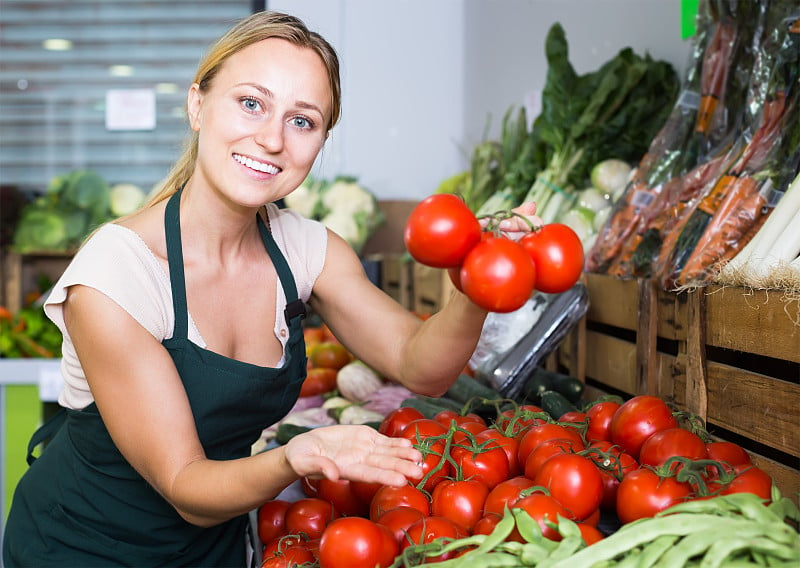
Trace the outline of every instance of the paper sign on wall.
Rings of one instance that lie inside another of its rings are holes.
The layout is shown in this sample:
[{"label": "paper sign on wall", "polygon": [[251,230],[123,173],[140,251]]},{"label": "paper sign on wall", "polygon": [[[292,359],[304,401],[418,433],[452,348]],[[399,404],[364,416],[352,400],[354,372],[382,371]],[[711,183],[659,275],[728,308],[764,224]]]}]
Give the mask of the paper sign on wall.
[{"label": "paper sign on wall", "polygon": [[105,121],[107,130],[154,130],[156,125],[156,108],[155,91],[151,89],[113,89],[106,92],[106,100]]}]

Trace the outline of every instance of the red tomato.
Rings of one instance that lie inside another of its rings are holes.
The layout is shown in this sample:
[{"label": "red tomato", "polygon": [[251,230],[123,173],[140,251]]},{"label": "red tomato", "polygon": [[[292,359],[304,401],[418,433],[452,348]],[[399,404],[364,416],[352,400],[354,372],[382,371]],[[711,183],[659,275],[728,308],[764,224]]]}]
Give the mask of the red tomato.
[{"label": "red tomato", "polygon": [[387,527],[396,538],[398,545],[401,545],[405,540],[405,534],[409,527],[416,522],[426,516],[423,512],[418,509],[407,506],[401,506],[384,512],[377,520],[378,523]]},{"label": "red tomato", "polygon": [[487,428],[476,435],[476,441],[480,444],[490,439],[495,440],[498,445],[504,449],[509,462],[509,477],[515,477],[521,473],[521,467],[518,460],[517,453],[519,442],[515,437],[506,436],[494,428]]},{"label": "red tomato", "polygon": [[614,414],[621,404],[613,401],[604,401],[595,404],[588,409],[586,413],[588,424],[585,435],[587,442],[591,443],[592,441],[601,440],[610,440],[610,425]]},{"label": "red tomato", "polygon": [[616,509],[618,518],[623,524],[628,523],[640,518],[649,518],[660,512],[689,498],[691,493],[691,487],[686,483],[679,482],[673,477],[660,478],[653,470],[646,468],[640,468],[626,475],[620,483],[618,488]]},{"label": "red tomato", "polygon": [[405,427],[412,421],[424,418],[424,415],[417,409],[410,407],[400,407],[388,413],[382,421],[379,427],[379,432],[390,437],[395,437],[399,436]]},{"label": "red tomato", "polygon": [[459,525],[467,532],[471,532],[474,526],[482,517],[484,505],[489,489],[486,484],[476,479],[453,480],[449,479],[441,482],[433,490],[431,502],[431,515],[447,518]]},{"label": "red tomato", "polygon": [[585,444],[581,436],[574,427],[551,423],[545,423],[529,427],[521,436],[518,451],[518,458],[521,465],[526,464],[529,455],[538,445],[545,441],[552,439],[562,439],[567,440],[573,443],[573,447],[577,450],[583,449]]},{"label": "red tomato", "polygon": [[[413,544],[417,545],[430,543],[437,539],[442,538],[460,539],[468,536],[466,532],[454,522],[446,518],[434,516],[430,516],[418,521],[409,527],[408,532],[408,539],[401,548],[401,550]],[[437,562],[453,557],[453,553],[447,553],[427,558],[427,562]]]},{"label": "red tomato", "polygon": [[307,549],[307,540],[300,535],[294,534],[278,537],[264,543],[264,547],[262,553],[262,558],[268,558],[281,555],[287,550],[291,548],[296,548]]},{"label": "red tomato", "polygon": [[451,447],[450,454],[455,464],[461,471],[463,478],[473,478],[484,483],[491,489],[509,477],[509,465],[505,450],[494,441],[488,441],[485,446],[475,450],[464,446],[457,446]]},{"label": "red tomato", "polygon": [[462,426],[468,423],[476,423],[480,425],[485,429],[487,425],[484,419],[478,415],[473,413],[462,415],[455,411],[451,410],[442,410],[433,417],[434,420],[440,423],[447,428],[451,426],[451,421],[455,421],[457,426]]},{"label": "red tomato", "polygon": [[589,546],[598,542],[604,538],[604,535],[594,526],[584,523],[577,523],[579,529],[583,538],[584,542]]},{"label": "red tomato", "polygon": [[534,479],[541,467],[548,459],[557,454],[570,453],[581,449],[582,448],[575,449],[575,442],[567,439],[554,438],[543,441],[529,454],[524,466],[524,475],[529,478]]},{"label": "red tomato", "polygon": [[[565,518],[570,518],[570,513],[556,499],[543,493],[534,493],[516,502],[512,507],[523,509],[538,523],[542,531],[543,536],[551,540],[558,541],[562,540],[562,536],[557,529],[551,527],[546,521],[547,520],[557,525],[559,515]],[[520,536],[516,528],[511,532],[514,536],[514,540],[519,540]]]},{"label": "red tomato", "polygon": [[655,432],[679,426],[677,421],[665,401],[658,397],[649,395],[640,395],[632,398],[621,405],[612,418],[610,426],[611,442],[619,445],[634,458],[638,460],[641,446]]},{"label": "red tomato", "polygon": [[583,270],[584,260],[583,246],[577,234],[569,226],[558,223],[550,223],[523,236],[519,242],[529,255],[536,268],[536,290],[547,293],[561,293],[571,288],[578,280]]},{"label": "red tomato", "polygon": [[436,194],[423,199],[411,212],[406,222],[404,233],[404,241],[406,248],[413,258],[424,265],[440,268],[457,267],[481,238],[482,229],[475,215],[461,198],[452,194]]},{"label": "red tomato", "polygon": [[486,430],[486,426],[487,425],[472,421],[474,422],[465,422],[458,425],[457,429],[453,434],[452,439],[452,443],[455,444],[472,445],[474,441],[477,442],[477,435]]},{"label": "red tomato", "polygon": [[265,503],[258,509],[257,520],[257,527],[259,538],[262,543],[266,543],[276,538],[278,538],[286,534],[285,525],[285,514],[291,503],[287,501],[278,499],[273,499]]},{"label": "red tomato", "polygon": [[333,505],[329,502],[315,497],[307,497],[296,501],[286,510],[285,523],[287,534],[304,534],[310,539],[319,538],[323,532],[328,523],[339,516]]},{"label": "red tomato", "polygon": [[463,262],[460,275],[461,283],[464,293],[478,306],[488,311],[505,313],[517,310],[531,297],[536,279],[536,274],[533,262],[519,243],[505,237],[491,237],[480,242],[472,248]]},{"label": "red tomato", "polygon": [[370,519],[376,521],[385,512],[400,506],[409,506],[419,510],[426,516],[430,515],[430,503],[428,497],[419,489],[410,484],[401,487],[389,486],[383,486],[376,493],[372,500],[370,507]]},{"label": "red tomato", "polygon": [[301,489],[306,496],[311,497],[316,497],[318,492],[319,479],[303,476],[300,480]]},{"label": "red tomato", "polygon": [[601,518],[601,510],[598,508],[587,517],[580,522],[583,524],[591,525],[592,526],[597,527]]},{"label": "red tomato", "polygon": [[399,545],[389,529],[368,519],[360,517],[344,517],[332,521],[325,530],[321,538],[319,549],[319,556],[320,568],[373,568],[378,567],[385,568],[392,564],[399,551]]},{"label": "red tomato", "polygon": [[675,427],[656,432],[644,441],[640,449],[639,464],[657,467],[662,465],[671,457],[680,456],[695,460],[706,458],[706,445],[700,437],[692,432],[680,427]]},{"label": "red tomato", "polygon": [[771,494],[773,481],[770,475],[758,467],[747,464],[743,464],[735,467],[734,469],[737,473],[736,477],[722,489],[721,494],[726,495],[737,493],[751,493],[756,495],[765,500],[767,505],[771,500]]},{"label": "red tomato", "polygon": [[484,504],[484,515],[492,513],[502,516],[504,513],[506,505],[510,507],[514,505],[518,500],[527,495],[526,491],[535,485],[533,480],[524,476],[517,476],[506,480],[500,483],[490,490]]},{"label": "red tomato", "polygon": [[350,486],[354,494],[363,502],[369,504],[377,491],[382,487],[382,484],[375,482],[353,481],[351,480]]},{"label": "red tomato", "polygon": [[475,525],[473,528],[473,534],[483,534],[487,535],[492,533],[497,525],[502,520],[502,516],[496,513],[490,513],[485,514]]},{"label": "red tomato", "polygon": [[590,448],[595,448],[609,455],[605,458],[596,454],[586,454],[597,466],[602,478],[604,487],[603,492],[603,499],[600,506],[604,511],[614,511],[616,507],[617,492],[620,481],[626,474],[637,469],[639,465],[635,459],[610,442],[605,440],[592,442]]},{"label": "red tomato", "polygon": [[452,474],[452,465],[443,455],[445,451],[446,443],[442,440],[428,439],[417,445],[423,455],[422,468],[422,474],[418,477],[408,479],[412,484],[417,485],[427,477],[422,489],[430,493],[439,482]]},{"label": "red tomato", "polygon": [[263,559],[261,564],[261,568],[296,568],[297,566],[315,563],[316,559],[312,551],[301,545],[296,545],[287,548],[281,552]]},{"label": "red tomato", "polygon": [[[725,441],[715,441],[706,444],[706,455],[708,459],[719,462],[725,470],[730,471],[734,466],[750,464],[751,460],[749,454],[739,445],[733,442]],[[709,474],[712,478],[718,476],[719,472],[714,468],[709,468]]]},{"label": "red tomato", "polygon": [[367,516],[369,509],[369,503],[359,498],[353,490],[352,484],[349,480],[341,479],[335,481],[325,478],[318,480],[317,491],[317,497],[330,502],[339,513],[349,516]]},{"label": "red tomato", "polygon": [[558,422],[562,423],[573,424],[581,424],[585,423],[586,419],[586,413],[581,412],[577,411],[569,411],[559,417]]},{"label": "red tomato", "polygon": [[594,463],[587,458],[577,454],[561,453],[553,456],[543,463],[534,479],[535,485],[547,488],[551,496],[568,510],[571,518],[581,520],[587,517],[599,507],[603,496],[603,483],[600,473]]},{"label": "red tomato", "polygon": [[400,436],[408,439],[417,445],[426,439],[432,437],[444,436],[447,432],[447,428],[443,426],[438,422],[432,419],[424,418],[410,421],[401,432]]},{"label": "red tomato", "polygon": [[307,370],[307,375],[303,382],[299,396],[301,397],[312,396],[326,393],[332,391],[336,386],[336,382],[338,373],[338,369],[327,367],[312,367]]}]

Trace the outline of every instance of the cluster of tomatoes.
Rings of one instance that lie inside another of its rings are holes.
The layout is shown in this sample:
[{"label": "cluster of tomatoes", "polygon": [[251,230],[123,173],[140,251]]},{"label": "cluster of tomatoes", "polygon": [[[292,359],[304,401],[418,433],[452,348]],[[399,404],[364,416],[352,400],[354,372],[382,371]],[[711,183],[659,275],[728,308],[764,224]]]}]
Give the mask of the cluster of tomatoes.
[{"label": "cluster of tomatoes", "polygon": [[[651,516],[682,501],[745,491],[770,499],[772,484],[770,476],[750,463],[749,455],[733,442],[709,441],[682,424],[662,398],[639,395],[627,401],[600,400],[584,411],[553,420],[534,405],[521,405],[499,412],[490,423],[474,412],[463,415],[446,409],[429,419],[412,407],[401,407],[387,415],[379,428],[385,435],[407,437],[423,452],[423,475],[400,488],[344,480],[302,479],[305,497],[292,503],[277,500],[266,503],[259,511],[259,535],[265,544],[264,567],[283,567],[306,561],[318,563],[323,568],[387,567],[409,546],[426,545],[440,538],[459,539],[474,534],[490,534],[507,509],[523,508],[539,525],[545,537],[559,541],[558,515],[576,521],[588,545],[605,537],[597,526],[604,511],[624,523]],[[444,560],[466,552],[464,548],[426,561]],[[507,538],[524,542],[516,530]]]},{"label": "cluster of tomatoes", "polygon": [[498,230],[498,225],[502,220],[516,215],[509,212],[501,212],[487,217],[486,228],[460,197],[452,194],[438,194],[425,198],[413,209],[406,222],[404,237],[406,249],[415,260],[427,266],[446,269],[455,287],[484,309],[495,312],[510,312],[521,308],[535,290],[547,293],[565,292],[577,282],[583,269],[584,259],[583,245],[575,232],[567,225],[555,223],[533,228],[518,240],[511,239]]}]

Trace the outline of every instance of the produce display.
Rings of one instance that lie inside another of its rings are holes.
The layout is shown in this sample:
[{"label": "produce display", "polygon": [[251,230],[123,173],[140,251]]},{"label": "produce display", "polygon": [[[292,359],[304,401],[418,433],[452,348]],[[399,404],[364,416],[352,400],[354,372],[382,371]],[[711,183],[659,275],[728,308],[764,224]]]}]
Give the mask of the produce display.
[{"label": "produce display", "polygon": [[[386,435],[409,438],[423,454],[422,476],[402,488],[342,480],[302,478],[297,498],[289,500],[278,498],[262,504],[257,513],[259,539],[263,545],[262,567],[299,566],[326,568],[392,567],[403,568],[435,563],[444,567],[519,566],[557,567],[654,566],[789,566],[800,563],[800,516],[794,496],[783,497],[768,474],[751,463],[748,453],[735,443],[713,439],[696,416],[676,410],[659,397],[643,395],[624,400],[614,395],[586,401],[583,383],[574,377],[540,367],[527,379],[520,398],[512,401],[468,374],[462,374],[443,397],[434,398],[399,392],[389,405],[382,389],[395,387],[331,346],[335,341],[324,326],[307,328],[309,358],[344,376],[326,391],[302,397],[320,401],[333,424],[341,408],[372,408],[363,421]],[[306,423],[286,433],[293,411],[282,427],[284,435],[270,443],[285,443],[291,436],[322,424]]]},{"label": "produce display", "polygon": [[0,358],[55,358],[61,356],[62,335],[58,328],[45,314],[40,302],[42,294],[49,290],[52,283],[45,277],[40,277],[37,286],[37,290],[30,291],[26,296],[23,308],[15,313],[0,304]]}]

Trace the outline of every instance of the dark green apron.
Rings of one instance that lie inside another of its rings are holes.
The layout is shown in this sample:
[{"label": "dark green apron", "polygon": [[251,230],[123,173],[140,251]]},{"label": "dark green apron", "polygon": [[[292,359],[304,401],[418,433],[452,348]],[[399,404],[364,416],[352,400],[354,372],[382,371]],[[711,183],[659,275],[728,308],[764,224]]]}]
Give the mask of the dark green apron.
[{"label": "dark green apron", "polygon": [[[16,489],[5,532],[3,553],[4,567],[29,566],[89,567],[94,566],[246,566],[247,514],[211,528],[201,528],[187,523],[121,456],[105,427],[94,402],[82,411],[63,410],[34,434],[29,449],[30,466]],[[305,311],[286,261],[259,215],[257,223],[265,246],[275,266],[287,300],[286,316],[290,331],[283,367],[265,368],[234,360],[201,348],[188,340],[188,318],[180,234],[178,192],[170,200],[166,208],[165,223],[175,322],[173,337],[162,342],[172,357],[188,395],[202,445],[209,459],[224,460],[246,457],[263,430],[284,416],[296,402],[305,375],[306,359],[301,322]],[[33,462],[32,449],[55,432],[40,457]]]}]

